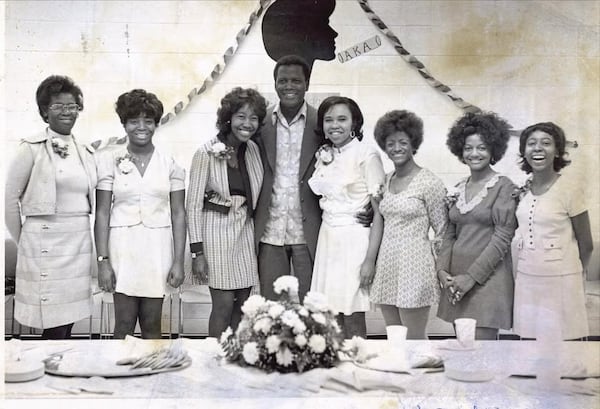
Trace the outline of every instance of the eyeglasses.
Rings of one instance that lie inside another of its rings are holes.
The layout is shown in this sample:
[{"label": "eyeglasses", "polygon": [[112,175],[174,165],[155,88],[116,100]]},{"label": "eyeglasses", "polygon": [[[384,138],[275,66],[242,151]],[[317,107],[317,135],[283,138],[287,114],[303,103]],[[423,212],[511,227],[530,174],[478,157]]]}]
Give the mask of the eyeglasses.
[{"label": "eyeglasses", "polygon": [[51,105],[48,108],[53,111],[59,111],[63,112],[66,111],[69,113],[75,113],[80,111],[80,107],[79,105],[74,103],[66,104],[59,103],[55,103]]}]

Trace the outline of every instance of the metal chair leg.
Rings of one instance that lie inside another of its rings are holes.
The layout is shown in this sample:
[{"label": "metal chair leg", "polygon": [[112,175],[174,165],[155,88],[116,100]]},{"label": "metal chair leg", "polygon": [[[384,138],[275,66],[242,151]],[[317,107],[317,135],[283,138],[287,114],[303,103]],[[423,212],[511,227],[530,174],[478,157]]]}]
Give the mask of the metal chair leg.
[{"label": "metal chair leg", "polygon": [[172,327],[172,310],[173,298],[172,300],[173,295],[171,294],[169,297],[169,339],[171,339],[173,338]]},{"label": "metal chair leg", "polygon": [[183,304],[181,298],[181,294],[178,294],[179,311],[178,320],[178,336],[182,336],[183,334]]}]

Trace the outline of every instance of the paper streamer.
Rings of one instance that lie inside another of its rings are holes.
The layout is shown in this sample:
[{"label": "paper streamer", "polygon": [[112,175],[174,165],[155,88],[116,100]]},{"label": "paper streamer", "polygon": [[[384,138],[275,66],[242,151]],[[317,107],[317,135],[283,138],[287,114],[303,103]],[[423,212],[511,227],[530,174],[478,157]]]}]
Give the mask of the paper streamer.
[{"label": "paper streamer", "polygon": [[367,0],[357,0],[360,6],[367,15],[370,20],[390,41],[393,45],[395,49],[405,61],[415,68],[430,86],[447,96],[454,104],[466,112],[482,112],[480,108],[464,100],[453,92],[450,87],[442,83],[432,76],[427,69],[424,64],[409,52],[404,47],[398,38],[374,12],[370,7]]},{"label": "paper streamer", "polygon": [[223,63],[216,64],[212,71],[199,88],[195,88],[190,91],[187,96],[188,100],[185,104],[182,100],[176,104],[172,112],[167,113],[161,120],[161,124],[164,124],[172,120],[183,110],[189,105],[191,101],[208,89],[211,84],[223,74],[229,62],[233,57],[241,43],[247,35],[254,24],[272,0],[259,0],[259,5],[251,14],[245,27],[240,30],[236,36],[236,43],[227,49],[223,55]]}]

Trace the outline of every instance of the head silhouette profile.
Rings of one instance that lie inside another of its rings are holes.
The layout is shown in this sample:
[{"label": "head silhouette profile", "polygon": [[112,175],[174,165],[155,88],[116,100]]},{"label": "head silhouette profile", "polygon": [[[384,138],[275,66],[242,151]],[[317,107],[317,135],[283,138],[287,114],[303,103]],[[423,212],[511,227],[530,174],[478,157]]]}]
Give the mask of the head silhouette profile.
[{"label": "head silhouette profile", "polygon": [[286,55],[293,54],[303,57],[312,69],[313,64],[316,59],[328,61],[335,59],[335,39],[338,33],[329,26],[329,17],[335,8],[335,0],[277,0],[265,13],[262,25],[263,41],[267,54],[275,61]]}]

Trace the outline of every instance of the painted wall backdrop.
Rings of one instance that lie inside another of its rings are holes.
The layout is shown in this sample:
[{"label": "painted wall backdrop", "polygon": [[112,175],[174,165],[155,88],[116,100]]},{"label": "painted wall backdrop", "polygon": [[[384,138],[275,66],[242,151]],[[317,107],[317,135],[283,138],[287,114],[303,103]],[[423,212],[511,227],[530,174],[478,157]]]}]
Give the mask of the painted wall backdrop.
[{"label": "painted wall backdrop", "polygon": [[[215,134],[216,111],[221,97],[234,86],[253,86],[274,101],[273,74],[274,63],[265,50],[261,31],[263,13],[249,25],[250,16],[269,0],[191,1],[4,1],[5,44],[4,99],[5,111],[4,154],[8,161],[21,138],[44,128],[35,103],[35,90],[42,79],[51,74],[69,74],[84,91],[85,105],[73,133],[87,142],[125,135],[113,107],[118,95],[133,88],[144,88],[157,94],[169,112],[181,101],[186,107],[160,127],[155,136],[156,145],[171,151],[178,162],[187,168],[198,145]],[[563,127],[569,139],[578,141],[579,148],[570,150],[573,163],[563,172],[575,182],[585,186],[595,240],[600,239],[600,1],[425,1],[381,0],[368,2],[373,11],[435,78],[452,88],[453,92],[476,106],[499,113],[518,130],[536,122],[552,120]],[[416,156],[417,162],[440,175],[449,186],[469,172],[445,147],[446,131],[463,112],[445,96],[427,84],[421,75],[399,55],[389,40],[378,30],[356,0],[337,0],[328,24],[336,32],[334,60],[315,59],[309,91],[316,96],[335,92],[356,99],[365,114],[366,141],[373,144],[372,131],[376,120],[390,109],[409,109],[422,117],[425,124],[425,140]],[[519,182],[525,180],[516,163],[518,146],[516,137],[503,160],[495,167]],[[379,34],[381,46],[350,59],[340,53]],[[219,73],[200,94],[196,93],[217,65]],[[188,94],[195,89],[193,100],[188,105]]]}]

